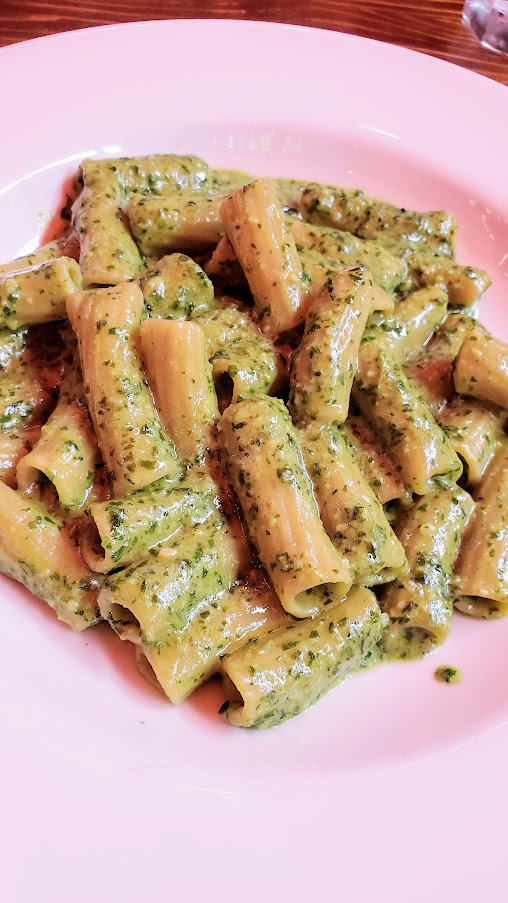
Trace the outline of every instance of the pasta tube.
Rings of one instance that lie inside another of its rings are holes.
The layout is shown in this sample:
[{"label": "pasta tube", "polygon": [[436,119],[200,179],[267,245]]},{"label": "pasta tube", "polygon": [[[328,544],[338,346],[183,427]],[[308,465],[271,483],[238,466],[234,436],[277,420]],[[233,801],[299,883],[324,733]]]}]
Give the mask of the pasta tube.
[{"label": "pasta tube", "polygon": [[485,329],[470,316],[462,314],[450,314],[436,331],[426,348],[423,356],[417,360],[411,370],[411,374],[422,387],[426,400],[440,426],[445,432],[454,450],[464,463],[467,486],[477,485],[494,454],[502,436],[502,423],[498,414],[471,398],[463,398],[456,394],[453,379],[454,362],[465,338],[476,333],[481,336]]},{"label": "pasta tube", "polygon": [[181,531],[160,548],[157,555],[144,562],[110,575],[106,578],[99,600],[101,612],[121,638],[147,646],[157,646],[163,644],[168,636],[183,629],[196,606],[205,599],[213,601],[238,580],[241,565],[237,543],[226,522],[217,514],[214,518]]},{"label": "pasta tube", "polygon": [[346,600],[332,603],[318,617],[279,628],[265,637],[254,640],[227,656],[223,662],[227,699],[220,711],[230,723],[238,726],[265,728],[275,726],[297,715],[316,702],[327,692],[352,674],[377,662],[383,620],[376,599],[372,592],[364,588],[354,588]]},{"label": "pasta tube", "polygon": [[81,290],[81,273],[78,264],[71,258],[61,257],[55,260],[49,260],[36,267],[0,274],[0,323],[13,330],[26,326],[64,319],[66,318],[66,296]]},{"label": "pasta tube", "polygon": [[495,618],[508,615],[508,443],[504,442],[491,463],[479,487],[474,494],[476,508],[463,540],[455,570],[457,580],[455,605],[462,613],[485,618]]},{"label": "pasta tube", "polygon": [[204,269],[206,273],[215,284],[227,291],[235,290],[243,294],[249,293],[249,286],[229,238],[226,235],[221,238],[213,252],[208,262],[204,264]]},{"label": "pasta tube", "polygon": [[79,175],[82,191],[73,208],[73,226],[79,237],[81,246],[80,261],[85,289],[96,284],[113,285],[136,278],[144,270],[144,261],[130,233],[123,211],[131,193],[172,194],[179,192],[205,193],[213,187],[207,165],[198,157],[171,155],[154,155],[146,157],[123,158],[104,160],[86,160],[82,163]]},{"label": "pasta tube", "polygon": [[153,392],[164,426],[175,444],[178,453],[183,460],[190,462],[201,460],[211,445],[213,428],[220,415],[212,378],[212,370],[207,357],[205,337],[200,327],[195,322],[147,319],[141,326],[141,344],[148,381]]},{"label": "pasta tube", "polygon": [[400,366],[375,343],[371,342],[364,345],[360,350],[358,371],[355,382],[354,397],[362,412],[400,472],[407,489],[419,495],[424,495],[440,486],[453,484],[462,474],[462,466],[446,435],[438,426],[417,388],[405,375]]},{"label": "pasta tube", "polygon": [[148,678],[155,677],[158,683],[173,704],[179,704],[195,689],[220,669],[223,656],[253,638],[262,637],[286,623],[288,619],[275,596],[261,580],[257,585],[240,583],[214,598],[198,599],[181,628],[170,630],[164,642],[156,646],[136,646],[138,665],[142,674]]},{"label": "pasta tube", "polygon": [[434,413],[439,412],[447,402],[456,396],[452,375],[454,361],[466,336],[476,329],[483,329],[471,315],[454,313],[448,315],[444,321],[438,328],[426,347],[423,355],[413,363],[410,369],[412,377],[417,381],[423,392],[428,405]]},{"label": "pasta tube", "polygon": [[437,421],[447,435],[451,445],[464,464],[464,472],[468,486],[477,486],[503,439],[503,426],[501,418],[495,413],[472,399],[461,398],[457,396],[445,405],[436,416]]},{"label": "pasta tube", "polygon": [[302,322],[305,316],[304,302],[305,294],[300,272],[301,268],[296,247],[277,197],[274,183],[267,179],[254,181],[237,191],[221,205],[221,215],[227,234],[249,284],[254,300],[254,304],[263,331],[273,334],[288,330]]},{"label": "pasta tube", "polygon": [[491,280],[487,273],[480,269],[458,264],[452,259],[421,249],[409,252],[400,246],[389,244],[390,250],[395,254],[402,252],[407,268],[407,279],[398,287],[401,293],[435,285],[441,285],[447,292],[450,303],[454,305],[467,307],[476,303],[491,284]]},{"label": "pasta tube", "polygon": [[33,446],[37,441],[39,437],[41,428],[40,424],[33,427],[23,429],[18,433],[10,434],[6,434],[0,431],[0,480],[12,488],[16,488],[17,484],[16,470],[21,459],[30,452]]},{"label": "pasta tube", "polygon": [[82,191],[73,205],[72,219],[73,227],[80,240],[80,264],[84,289],[96,285],[114,285],[131,280],[141,274],[145,267],[143,259],[129,231],[124,217],[121,212],[122,194],[114,168],[103,165],[102,161],[87,160],[81,166]]},{"label": "pasta tube", "polygon": [[132,490],[144,486],[162,476],[177,479],[181,471],[173,444],[161,426],[152,397],[143,377],[137,352],[143,300],[141,291],[137,285],[124,285],[116,287],[93,290],[69,296],[67,304],[69,319],[78,339],[82,369],[89,409],[111,483],[113,497],[120,498]]},{"label": "pasta tube", "polygon": [[[308,292],[313,297],[319,294],[330,278],[334,276],[339,272],[349,267],[347,261],[328,258],[315,251],[299,250],[299,256],[302,267],[302,280],[308,284]],[[394,299],[379,285],[373,282],[372,291],[372,310],[392,310],[394,306]]]},{"label": "pasta tube", "polygon": [[466,337],[476,331],[484,331],[485,329],[474,317],[467,313],[454,313],[449,314],[436,331],[426,350],[431,355],[437,357],[445,357],[452,361],[456,358],[463,343]]},{"label": "pasta tube", "polygon": [[276,178],[274,180],[279,200],[284,209],[297,211],[302,194],[307,184],[298,180],[283,178]]},{"label": "pasta tube", "polygon": [[2,277],[9,273],[38,267],[42,264],[66,254],[67,241],[63,239],[50,242],[38,248],[30,254],[17,258],[14,260],[0,265],[0,276]]},{"label": "pasta tube", "polygon": [[259,392],[271,393],[280,390],[285,377],[284,363],[281,354],[276,351],[270,338],[261,333],[255,320],[249,310],[232,299],[222,297],[215,300],[214,309],[196,313],[193,318],[203,331],[206,339],[207,355],[211,363],[213,378],[221,407],[233,402],[244,400]]},{"label": "pasta tube", "polygon": [[85,185],[96,173],[101,173],[105,179],[114,180],[122,197],[126,197],[133,192],[159,195],[167,193],[172,195],[178,192],[206,192],[214,185],[209,167],[202,159],[192,155],[162,154],[155,154],[139,157],[110,158],[101,160],[89,159],[81,163],[80,176]]},{"label": "pasta tube", "polygon": [[314,224],[339,228],[365,239],[381,237],[408,247],[425,247],[432,251],[453,258],[456,242],[456,223],[453,215],[445,211],[437,211],[422,213],[403,208],[399,208],[392,204],[366,195],[363,191],[345,189],[313,183],[307,186],[303,193],[299,207],[305,219]]},{"label": "pasta tube", "polygon": [[160,256],[169,250],[188,249],[200,249],[216,245],[225,232],[220,215],[220,208],[225,198],[218,197],[168,196],[161,197],[132,194],[129,199],[128,210],[129,221],[132,233],[142,253]]},{"label": "pasta tube", "polygon": [[219,440],[225,472],[242,508],[245,524],[265,570],[285,610],[298,617],[307,617],[318,612],[324,600],[323,585],[333,585],[334,590],[344,595],[351,586],[352,576],[346,559],[334,548],[321,523],[310,480],[305,469],[295,430],[284,405],[280,400],[260,394],[247,401],[232,405],[226,409],[219,424]]},{"label": "pasta tube", "polygon": [[312,481],[323,524],[334,545],[348,561],[353,577],[353,582],[369,585],[390,581],[406,568],[406,559],[403,547],[395,535],[377,497],[366,481],[350,452],[347,442],[340,428],[335,425],[317,427],[313,425],[300,433],[305,463]]},{"label": "pasta tube", "polygon": [[96,495],[101,493],[101,483],[95,484],[95,478],[102,461],[95,436],[84,401],[84,394],[76,342],[72,340],[68,346],[68,356],[65,367],[57,405],[42,428],[39,439],[33,448],[19,463],[17,471],[18,488],[26,493],[36,483],[45,478],[54,485],[61,506],[73,513],[78,513]]},{"label": "pasta tube", "polygon": [[81,549],[84,559],[92,570],[102,573],[148,558],[151,550],[175,536],[182,527],[204,523],[216,510],[217,495],[214,484],[202,478],[200,482],[191,483],[187,482],[176,484],[164,477],[127,495],[122,499],[92,503],[88,510],[94,529],[85,533],[81,542]]},{"label": "pasta tube", "polygon": [[4,484],[0,482],[0,508],[2,512],[2,530],[0,534],[0,571],[21,583],[51,606],[59,618],[75,630],[80,631],[93,624],[99,619],[97,600],[100,582],[88,569],[80,556],[79,551],[66,530],[62,521],[54,515],[49,515],[46,509],[35,501],[22,496]]},{"label": "pasta tube", "polygon": [[218,168],[209,170],[209,174],[206,184],[210,194],[215,195],[223,196],[231,193],[235,190],[252,181],[252,175],[242,171]]},{"label": "pasta tube", "polygon": [[264,343],[264,336],[251,330],[252,334],[244,336],[216,351],[211,359],[213,378],[219,401],[219,405],[222,410],[229,404],[244,400],[260,392],[274,393],[280,390],[286,381],[283,357],[269,342]]},{"label": "pasta tube", "polygon": [[[45,419],[54,405],[53,394],[61,374],[60,348],[55,335],[44,331],[31,332],[15,335],[16,351],[8,355],[8,361],[0,369],[0,430],[10,434],[23,427],[32,425]],[[41,341],[45,350],[44,358],[40,353]]]},{"label": "pasta tube", "polygon": [[367,325],[364,335],[364,341],[375,341],[379,344],[387,347],[400,362],[418,354],[446,316],[447,294],[440,287],[434,286],[429,288],[418,290],[407,296],[405,300],[399,302],[392,314],[372,315]]},{"label": "pasta tube", "polygon": [[453,374],[454,382],[456,391],[497,405],[504,409],[508,409],[508,345],[484,332],[478,331],[472,331],[464,340],[456,359]]},{"label": "pasta tube", "polygon": [[138,281],[143,294],[145,309],[150,318],[173,319],[184,318],[212,307],[214,296],[213,285],[199,265],[184,254],[171,254],[163,258]]},{"label": "pasta tube", "polygon": [[374,437],[366,422],[360,417],[350,415],[342,426],[342,432],[347,441],[349,450],[357,466],[361,471],[382,505],[396,499],[400,499],[406,495],[404,483],[387,454],[383,450]]},{"label": "pasta tube", "polygon": [[303,250],[318,252],[326,257],[335,259],[345,267],[361,265],[367,267],[372,276],[373,281],[391,294],[395,291],[406,275],[406,266],[401,257],[397,257],[377,243],[358,238],[350,233],[320,226],[312,225],[290,217],[288,221],[290,231],[299,252]]},{"label": "pasta tube", "polygon": [[47,418],[53,407],[62,370],[60,338],[53,326],[44,325],[12,332],[0,329],[0,478],[14,488],[16,484],[16,468],[20,459],[29,452],[39,436],[42,422]]},{"label": "pasta tube", "polygon": [[417,501],[411,509],[402,514],[396,525],[396,532],[405,549],[409,565],[409,573],[406,577],[398,578],[386,588],[381,600],[382,610],[390,616],[390,624],[384,633],[383,644],[388,656],[395,658],[418,657],[434,647],[443,643],[450,630],[453,608],[450,581],[461,535],[473,510],[473,501],[467,493],[456,487],[452,490],[440,490]]},{"label": "pasta tube", "polygon": [[17,480],[19,489],[26,492],[44,477],[55,487],[61,506],[74,514],[82,511],[93,489],[96,470],[100,465],[101,457],[86,407],[78,401],[60,403],[43,427],[39,438],[33,449],[21,459],[17,467]]},{"label": "pasta tube", "polygon": [[316,420],[327,423],[344,421],[347,416],[352,385],[357,363],[358,351],[367,319],[371,311],[372,279],[364,267],[339,273],[331,278],[317,298],[311,303],[305,323],[304,336],[293,358],[290,383],[289,407],[295,421]]}]

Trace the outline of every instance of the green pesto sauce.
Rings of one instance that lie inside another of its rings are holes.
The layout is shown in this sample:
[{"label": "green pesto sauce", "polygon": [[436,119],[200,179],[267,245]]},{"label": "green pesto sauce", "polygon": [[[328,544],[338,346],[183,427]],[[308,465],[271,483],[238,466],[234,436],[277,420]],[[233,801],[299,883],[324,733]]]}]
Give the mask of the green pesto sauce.
[{"label": "green pesto sauce", "polygon": [[459,669],[449,666],[441,666],[434,671],[434,676],[437,681],[448,684],[459,684],[462,680],[462,673]]}]

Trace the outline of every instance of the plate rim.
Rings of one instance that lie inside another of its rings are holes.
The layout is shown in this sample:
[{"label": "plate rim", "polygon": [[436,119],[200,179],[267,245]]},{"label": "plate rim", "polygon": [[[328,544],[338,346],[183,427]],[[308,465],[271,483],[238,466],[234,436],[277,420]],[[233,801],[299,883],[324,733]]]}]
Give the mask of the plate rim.
[{"label": "plate rim", "polygon": [[493,78],[468,67],[421,50],[417,50],[394,42],[385,41],[337,29],[268,20],[228,18],[221,19],[216,17],[204,18],[183,17],[173,18],[162,17],[151,19],[142,19],[124,22],[88,26],[61,31],[13,42],[0,46],[0,59],[4,53],[13,51],[17,48],[74,37],[83,33],[87,34],[122,31],[126,29],[155,26],[163,24],[177,27],[181,24],[204,24],[222,28],[230,26],[243,28],[270,29],[275,28],[283,30],[314,33],[321,32],[330,35],[340,35],[343,39],[361,42],[379,47],[390,48],[397,53],[404,55],[408,54],[426,60],[432,60],[439,65],[443,65],[474,79],[479,79],[488,85],[494,85],[508,92],[508,86]]}]

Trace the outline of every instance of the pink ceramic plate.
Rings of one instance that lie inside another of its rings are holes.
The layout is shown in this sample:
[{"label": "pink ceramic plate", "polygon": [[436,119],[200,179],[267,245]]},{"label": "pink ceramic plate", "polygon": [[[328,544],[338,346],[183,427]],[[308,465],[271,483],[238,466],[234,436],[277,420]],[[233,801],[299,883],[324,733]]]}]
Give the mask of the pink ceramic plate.
[{"label": "pink ceramic plate", "polygon": [[[0,870],[6,903],[95,903],[138,900],[298,900],[465,901],[504,899],[508,740],[508,622],[482,623],[458,617],[447,645],[423,662],[382,667],[348,683],[300,718],[277,730],[256,733],[229,728],[216,714],[222,695],[213,683],[180,708],[172,708],[137,675],[131,649],[104,627],[76,636],[59,623],[47,607],[9,581],[1,579],[2,633],[0,721],[4,866]],[[486,268],[495,278],[481,315],[496,334],[508,340],[508,90],[498,84],[429,57],[343,34],[266,24],[219,21],[171,21],[88,30],[20,44],[1,51],[0,259],[6,260],[36,246],[60,200],[63,183],[83,157],[170,151],[199,153],[214,165],[358,186],[405,206],[453,209],[460,223],[459,260]],[[442,663],[463,669],[462,685],[439,686],[432,673]]]}]

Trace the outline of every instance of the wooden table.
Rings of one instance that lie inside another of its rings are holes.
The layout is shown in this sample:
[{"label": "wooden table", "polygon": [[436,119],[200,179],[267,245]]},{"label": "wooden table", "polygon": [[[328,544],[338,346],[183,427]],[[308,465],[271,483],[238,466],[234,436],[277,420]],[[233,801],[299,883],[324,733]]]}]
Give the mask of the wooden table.
[{"label": "wooden table", "polygon": [[146,0],[145,5],[136,0],[58,0],[0,0],[0,45],[72,29],[144,19],[175,18],[224,18],[265,20],[334,29],[401,45],[436,56],[469,68],[508,85],[508,56],[501,56],[483,49],[461,20],[462,0],[354,0],[208,0]]}]

